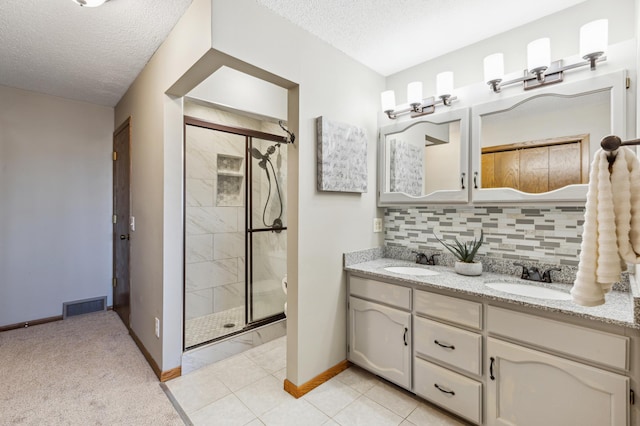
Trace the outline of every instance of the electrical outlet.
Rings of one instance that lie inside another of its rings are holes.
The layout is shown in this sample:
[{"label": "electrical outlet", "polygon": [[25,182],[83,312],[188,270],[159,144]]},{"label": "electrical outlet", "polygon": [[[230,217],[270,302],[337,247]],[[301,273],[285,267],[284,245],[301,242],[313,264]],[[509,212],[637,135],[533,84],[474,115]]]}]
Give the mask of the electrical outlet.
[{"label": "electrical outlet", "polygon": [[382,232],[383,225],[382,220],[382,218],[374,218],[373,223],[373,232],[376,233]]},{"label": "electrical outlet", "polygon": [[155,320],[155,335],[158,339],[160,336],[160,322],[159,318],[156,317]]}]

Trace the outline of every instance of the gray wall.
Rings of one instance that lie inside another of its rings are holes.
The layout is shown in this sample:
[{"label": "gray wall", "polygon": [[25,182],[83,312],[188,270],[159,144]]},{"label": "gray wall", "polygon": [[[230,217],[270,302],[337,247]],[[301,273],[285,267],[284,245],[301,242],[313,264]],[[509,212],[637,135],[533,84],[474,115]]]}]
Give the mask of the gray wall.
[{"label": "gray wall", "polygon": [[0,86],[0,326],[61,315],[63,302],[107,295],[111,305],[112,245],[111,209],[113,109],[12,88]]}]

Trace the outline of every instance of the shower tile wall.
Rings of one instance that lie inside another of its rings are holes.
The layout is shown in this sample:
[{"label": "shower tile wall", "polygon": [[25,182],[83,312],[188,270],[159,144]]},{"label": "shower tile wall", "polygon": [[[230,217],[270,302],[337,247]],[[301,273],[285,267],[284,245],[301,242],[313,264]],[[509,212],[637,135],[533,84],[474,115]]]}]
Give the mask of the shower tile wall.
[{"label": "shower tile wall", "polygon": [[418,250],[434,249],[443,250],[442,246],[433,235],[434,230],[438,235],[454,235],[466,240],[478,237],[482,228],[485,235],[485,244],[481,247],[479,254],[507,260],[527,260],[541,263],[577,266],[584,220],[584,207],[483,207],[462,206],[456,207],[422,208],[388,208],[385,212],[385,247],[402,247]]},{"label": "shower tile wall", "polygon": [[[253,251],[254,255],[253,270],[254,313],[256,318],[263,318],[282,311],[286,297],[281,288],[281,282],[286,273],[286,230],[280,233],[272,232],[261,232],[253,234]],[[263,221],[264,205],[268,202],[265,219],[267,225],[271,225],[280,213],[280,204],[275,183],[278,182],[283,203],[281,219],[285,227],[287,225],[286,210],[287,161],[286,146],[282,145],[271,157],[275,172],[275,178],[270,166],[271,195],[268,199],[269,189],[269,181],[263,169],[259,168],[254,159],[253,180],[254,204],[252,214],[253,228],[265,228]],[[253,143],[261,152],[265,152],[268,147],[274,145],[274,142],[253,139]]]},{"label": "shower tile wall", "polygon": [[[190,319],[239,306],[244,305],[244,200],[243,177],[232,177],[238,181],[238,187],[231,187],[232,192],[226,192],[224,187],[219,185],[221,177],[218,166],[220,156],[244,157],[244,138],[190,126],[187,128],[186,149],[186,256],[185,260],[186,292],[186,318]],[[238,202],[234,194],[242,194]]]}]

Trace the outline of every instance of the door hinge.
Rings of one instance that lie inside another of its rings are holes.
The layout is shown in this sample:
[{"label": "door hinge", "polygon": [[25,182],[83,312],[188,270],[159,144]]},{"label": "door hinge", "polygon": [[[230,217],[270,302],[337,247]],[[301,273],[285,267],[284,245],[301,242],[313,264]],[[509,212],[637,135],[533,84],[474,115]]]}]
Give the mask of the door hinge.
[{"label": "door hinge", "polygon": [[112,217],[112,223],[115,224],[117,223],[117,215],[114,214]]},{"label": "door hinge", "polygon": [[626,77],[626,89],[629,89],[631,85],[631,79],[630,77]]},{"label": "door hinge", "polygon": [[116,161],[117,159],[117,152],[115,151],[113,151],[113,161]]},{"label": "door hinge", "polygon": [[635,404],[635,394],[633,390],[634,389],[630,389],[630,404],[633,405]]},{"label": "door hinge", "polygon": [[347,351],[349,354],[350,350],[350,346],[348,343],[347,347]]},{"label": "door hinge", "polygon": [[113,287],[115,288],[117,285],[117,278],[113,278]]}]

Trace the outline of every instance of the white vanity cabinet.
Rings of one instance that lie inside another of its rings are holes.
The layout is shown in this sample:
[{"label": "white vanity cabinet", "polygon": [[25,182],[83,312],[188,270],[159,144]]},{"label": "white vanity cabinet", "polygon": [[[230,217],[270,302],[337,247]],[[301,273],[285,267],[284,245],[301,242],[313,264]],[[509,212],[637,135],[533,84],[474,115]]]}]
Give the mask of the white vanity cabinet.
[{"label": "white vanity cabinet", "polygon": [[[482,374],[482,304],[425,291],[414,290],[414,393],[459,415],[476,424],[482,423],[482,385],[479,379]],[[473,329],[460,328],[461,326]]]},{"label": "white vanity cabinet", "polygon": [[[626,369],[628,365],[628,337],[602,332],[491,306],[488,310],[487,331],[491,337],[487,338],[486,360],[487,364],[487,414],[486,421],[487,425],[550,426],[578,425],[591,426],[625,426],[629,424],[629,380],[628,376],[564,358],[568,356],[577,357],[600,364],[611,369]],[[500,338],[516,341],[512,344]]]},{"label": "white vanity cabinet", "polygon": [[411,385],[411,288],[381,282],[357,277],[350,277],[350,292],[348,304],[348,360],[358,365],[405,388],[410,389]]},{"label": "white vanity cabinet", "polygon": [[631,405],[632,389],[638,382],[640,342],[637,331],[577,320],[563,321],[563,317],[541,311],[537,312],[476,297],[459,297],[429,290],[425,285],[406,286],[357,276],[350,273],[348,277],[348,360],[475,424],[483,425],[536,426],[640,426],[638,410]]}]

